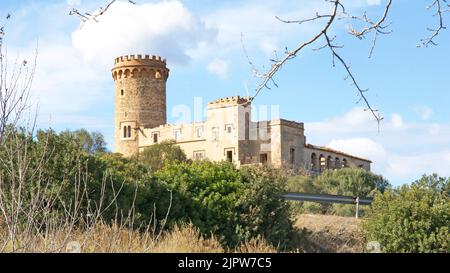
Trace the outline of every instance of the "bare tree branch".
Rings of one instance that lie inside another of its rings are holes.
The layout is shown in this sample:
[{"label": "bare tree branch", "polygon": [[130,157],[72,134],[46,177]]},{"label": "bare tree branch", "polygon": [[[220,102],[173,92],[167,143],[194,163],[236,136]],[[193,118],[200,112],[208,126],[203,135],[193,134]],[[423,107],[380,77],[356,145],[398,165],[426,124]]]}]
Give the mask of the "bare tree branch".
[{"label": "bare tree branch", "polygon": [[[69,15],[74,15],[79,17],[83,23],[87,22],[88,21],[93,21],[98,22],[98,17],[104,15],[117,0],[112,0],[107,3],[105,7],[100,7],[97,11],[93,13],[87,12],[81,12],[77,9],[73,8],[70,10]],[[131,0],[127,0],[127,2],[132,4],[136,4],[137,3]]]},{"label": "bare tree branch", "polygon": [[[296,24],[302,24],[308,22],[326,20],[324,27],[310,39],[302,43],[292,51],[286,50],[284,57],[272,60],[273,63],[270,69],[264,73],[260,73],[255,67],[246,53],[250,65],[252,66],[255,76],[260,78],[261,80],[260,84],[256,87],[254,95],[250,98],[249,102],[253,101],[260,93],[265,88],[270,89],[269,83],[273,83],[276,87],[274,77],[286,62],[296,57],[302,50],[323,38],[326,44],[312,50],[320,50],[325,48],[329,48],[332,54],[333,60],[333,66],[335,66],[335,59],[337,59],[343,66],[347,74],[347,78],[349,78],[357,90],[361,100],[365,103],[366,107],[372,114],[376,121],[380,123],[383,119],[378,110],[372,107],[366,95],[367,89],[361,88],[355,76],[351,70],[350,67],[337,51],[337,49],[344,47],[334,43],[336,36],[331,36],[329,32],[331,27],[341,14],[348,16],[340,0],[328,0],[327,2],[332,3],[332,11],[328,14],[319,15],[317,12],[315,17],[304,20],[285,20],[275,17],[283,23]],[[353,35],[361,39],[368,33],[374,30],[377,32],[384,33],[383,29],[386,27],[383,24],[386,18],[390,5],[390,1],[382,18],[368,27],[358,32],[353,29]],[[365,22],[371,22],[365,15],[364,18]],[[357,17],[351,17],[356,19]]]},{"label": "bare tree branch", "polygon": [[437,46],[438,44],[434,39],[439,35],[441,31],[447,29],[444,25],[443,14],[450,11],[450,4],[447,4],[447,0],[433,0],[432,4],[430,6],[426,6],[428,10],[434,8],[436,11],[434,15],[432,16],[437,17],[438,17],[438,26],[435,28],[427,28],[428,31],[432,34],[428,37],[420,40],[420,44],[416,46],[421,47],[427,47],[430,45]]}]

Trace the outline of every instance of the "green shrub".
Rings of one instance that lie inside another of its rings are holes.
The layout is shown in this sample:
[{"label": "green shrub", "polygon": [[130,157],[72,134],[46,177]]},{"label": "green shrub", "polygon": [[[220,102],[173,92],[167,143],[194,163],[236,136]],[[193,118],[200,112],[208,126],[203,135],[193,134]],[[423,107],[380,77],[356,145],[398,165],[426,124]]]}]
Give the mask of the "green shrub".
[{"label": "green shrub", "polygon": [[[138,158],[125,158],[118,154],[104,152],[102,137],[91,134],[84,130],[73,132],[67,131],[60,133],[50,130],[38,132],[35,138],[24,131],[18,131],[11,143],[14,147],[19,138],[19,143],[26,142],[26,149],[29,162],[29,167],[23,175],[26,187],[23,191],[23,206],[33,195],[43,199],[42,204],[51,207],[35,217],[47,217],[45,213],[62,218],[76,207],[76,223],[85,223],[96,217],[96,212],[101,211],[101,220],[105,222],[120,221],[132,214],[134,228],[144,227],[154,219],[164,219],[169,208],[167,228],[179,222],[192,222],[205,235],[216,234],[225,246],[233,247],[245,241],[260,237],[275,246],[286,248],[293,246],[295,234],[287,204],[281,195],[285,192],[285,179],[275,171],[267,168],[249,168],[237,169],[233,164],[226,162],[213,163],[208,161],[189,162],[180,148],[172,143],[162,143],[149,148]],[[18,186],[14,183],[20,173],[8,172],[9,164],[17,164],[15,157],[9,157],[12,162],[0,162],[0,178],[3,182],[2,186],[5,192],[15,192],[8,189]],[[1,158],[8,158],[8,146],[5,142],[0,148]],[[24,213],[20,216],[26,222],[29,216]],[[12,198],[1,201],[13,203]]]},{"label": "green shrub", "polygon": [[226,162],[214,163],[207,161],[196,161],[191,163],[181,162],[168,164],[154,174],[161,182],[165,182],[173,192],[174,200],[170,217],[186,222],[190,221],[199,228],[202,233],[207,234],[213,233],[218,236],[223,244],[229,247],[233,247],[240,243],[260,236],[273,245],[285,248],[293,246],[295,242],[295,235],[288,207],[282,196],[285,191],[285,181],[272,170],[254,167],[250,168],[236,169],[233,164]]},{"label": "green shrub", "polygon": [[294,229],[292,220],[293,216],[290,212],[288,203],[284,200],[283,195],[286,191],[286,178],[280,175],[276,170],[266,167],[256,167],[243,167],[242,172],[248,185],[240,196],[237,206],[239,221],[237,232],[241,241],[247,241],[260,235],[268,242],[275,246],[277,246],[281,249],[290,249],[299,245],[301,238],[297,230]]},{"label": "green shrub", "polygon": [[408,252],[412,253],[439,252],[450,252],[450,237],[449,233],[450,223],[450,212],[449,185],[450,179],[445,179],[434,175],[432,176],[426,176],[410,185],[405,185],[397,189],[389,190],[383,193],[376,194],[369,217],[365,224],[365,229],[369,240],[378,241],[385,252]]},{"label": "green shrub", "polygon": [[139,154],[139,159],[142,163],[148,167],[150,171],[154,172],[160,169],[167,163],[179,161],[182,162],[188,160],[183,150],[177,145],[176,145],[174,141],[163,141],[163,142],[155,144],[144,149],[144,151]]}]

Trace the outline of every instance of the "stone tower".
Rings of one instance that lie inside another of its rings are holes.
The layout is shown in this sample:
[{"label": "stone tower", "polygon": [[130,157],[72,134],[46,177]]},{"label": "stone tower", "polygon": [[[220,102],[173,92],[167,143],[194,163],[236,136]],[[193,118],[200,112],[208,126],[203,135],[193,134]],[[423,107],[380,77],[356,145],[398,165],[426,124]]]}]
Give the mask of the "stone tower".
[{"label": "stone tower", "polygon": [[166,84],[169,74],[169,70],[166,66],[166,61],[157,56],[141,55],[132,55],[119,57],[115,59],[115,64],[112,70],[112,75],[115,82],[115,151],[121,153],[125,156],[131,156],[135,154],[139,151],[139,138],[142,134],[144,128],[153,128],[167,123],[166,112]]}]

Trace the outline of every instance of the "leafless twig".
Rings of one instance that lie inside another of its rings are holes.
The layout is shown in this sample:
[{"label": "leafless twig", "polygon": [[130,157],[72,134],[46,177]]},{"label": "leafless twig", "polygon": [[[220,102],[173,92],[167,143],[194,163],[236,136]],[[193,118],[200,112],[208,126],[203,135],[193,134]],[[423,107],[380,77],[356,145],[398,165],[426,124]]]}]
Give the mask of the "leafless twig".
[{"label": "leafless twig", "polygon": [[[72,8],[69,13],[69,15],[71,15],[78,16],[82,21],[84,23],[88,21],[93,21],[98,22],[98,17],[104,15],[117,0],[112,0],[107,3],[105,7],[101,7],[96,11],[94,13],[88,12],[82,12],[75,8]],[[131,0],[127,0],[127,2],[132,4],[136,4],[137,3]]]},{"label": "leafless twig", "polygon": [[438,17],[438,26],[435,28],[427,28],[428,31],[432,34],[428,37],[420,40],[420,44],[416,46],[421,47],[427,47],[430,45],[437,46],[438,44],[434,39],[439,35],[441,31],[445,30],[446,28],[444,25],[443,14],[450,11],[450,4],[447,3],[447,0],[433,0],[432,4],[428,6],[427,5],[427,9],[432,9],[433,7],[436,11],[434,15],[432,16]]},{"label": "leafless twig", "polygon": [[[326,0],[333,5],[331,12],[327,14],[318,14],[317,12],[315,17],[304,20],[285,20],[275,17],[282,22],[290,24],[302,24],[308,22],[320,22],[325,19],[324,27],[310,39],[302,43],[293,50],[286,50],[283,57],[272,60],[272,66],[267,72],[261,73],[256,69],[246,53],[249,62],[253,69],[255,76],[261,79],[260,84],[256,87],[254,95],[250,98],[250,102],[254,100],[264,88],[270,89],[269,83],[276,84],[273,78],[286,62],[294,58],[305,48],[316,43],[321,39],[325,39],[325,44],[313,50],[320,50],[325,48],[329,48],[332,54],[333,60],[333,65],[335,65],[334,60],[338,60],[344,68],[347,74],[347,78],[349,78],[357,90],[360,97],[360,101],[364,102],[367,108],[372,114],[376,121],[380,123],[383,119],[378,110],[372,107],[366,95],[367,89],[362,89],[350,67],[336,49],[344,47],[335,43],[335,36],[330,35],[330,28],[341,15],[349,16],[340,0]],[[374,30],[378,33],[384,33],[383,29],[387,27],[383,25],[390,6],[391,0],[387,6],[385,13],[380,20],[370,26],[358,31],[353,29],[352,34],[361,39],[368,33]],[[359,18],[368,23],[373,22],[364,16]],[[356,19],[359,17],[352,17],[351,18]]]}]

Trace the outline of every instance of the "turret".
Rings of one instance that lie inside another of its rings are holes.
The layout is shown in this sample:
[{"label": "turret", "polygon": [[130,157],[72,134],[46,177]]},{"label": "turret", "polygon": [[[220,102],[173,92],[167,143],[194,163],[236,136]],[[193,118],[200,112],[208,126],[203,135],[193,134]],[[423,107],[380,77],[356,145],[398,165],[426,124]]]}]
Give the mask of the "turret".
[{"label": "turret", "polygon": [[166,61],[158,56],[143,55],[122,56],[115,59],[115,64],[112,70],[112,76],[115,82],[115,151],[126,156],[131,156],[138,152],[139,148],[139,137],[144,128],[153,128],[167,123],[166,110],[166,82],[169,76],[169,70],[166,66]]}]

